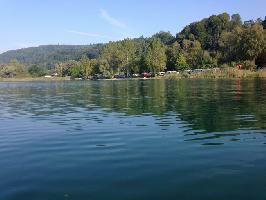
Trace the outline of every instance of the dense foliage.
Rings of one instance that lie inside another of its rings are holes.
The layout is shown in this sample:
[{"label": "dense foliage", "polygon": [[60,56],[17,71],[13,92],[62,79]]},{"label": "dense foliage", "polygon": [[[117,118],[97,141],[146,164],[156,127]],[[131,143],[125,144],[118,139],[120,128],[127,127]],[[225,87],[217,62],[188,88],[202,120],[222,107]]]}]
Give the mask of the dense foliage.
[{"label": "dense foliage", "polygon": [[0,67],[1,76],[14,76],[19,73],[17,69],[21,64],[13,61],[14,67],[9,67],[13,65],[9,60],[15,59],[26,66],[28,66],[26,70],[33,76],[39,76],[43,75],[45,70],[50,70],[50,74],[55,72],[60,76],[69,76],[83,78],[88,78],[95,74],[99,74],[105,77],[109,77],[114,74],[119,73],[129,74],[147,72],[159,73],[159,71],[172,70],[179,70],[202,68],[212,68],[229,66],[234,67],[238,64],[242,64],[245,69],[252,69],[265,66],[266,40],[266,20],[251,20],[243,23],[239,14],[235,14],[231,16],[226,13],[218,15],[214,15],[200,21],[192,23],[184,28],[181,32],[174,36],[169,32],[159,32],[148,38],[141,37],[134,39],[126,39],[119,41],[102,44],[83,46],[43,46],[12,51],[7,52],[0,55],[0,62],[7,63]]}]

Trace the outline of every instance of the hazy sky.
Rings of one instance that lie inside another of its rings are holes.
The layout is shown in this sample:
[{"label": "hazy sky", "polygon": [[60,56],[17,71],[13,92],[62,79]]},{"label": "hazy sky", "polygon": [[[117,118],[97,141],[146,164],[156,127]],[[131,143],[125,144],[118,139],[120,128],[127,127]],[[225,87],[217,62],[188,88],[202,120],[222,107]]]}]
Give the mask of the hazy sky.
[{"label": "hazy sky", "polygon": [[180,31],[185,25],[209,16],[213,14],[218,14],[224,12],[231,14],[237,13],[241,14],[243,20],[262,18],[266,17],[266,0],[0,0],[0,53],[9,49],[14,49],[45,44],[86,44],[104,42],[121,39],[127,37],[149,36],[161,30],[170,31],[173,35]]}]

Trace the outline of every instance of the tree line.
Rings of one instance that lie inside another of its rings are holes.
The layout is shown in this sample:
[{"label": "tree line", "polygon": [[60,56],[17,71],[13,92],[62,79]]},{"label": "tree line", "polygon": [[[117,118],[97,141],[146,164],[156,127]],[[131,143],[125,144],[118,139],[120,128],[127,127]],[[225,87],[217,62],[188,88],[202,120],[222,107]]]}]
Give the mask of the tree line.
[{"label": "tree line", "polygon": [[[61,76],[67,76],[87,78],[95,74],[100,74],[105,77],[110,77],[117,73],[122,73],[129,74],[147,72],[157,73],[161,71],[172,70],[181,71],[186,69],[207,68],[215,68],[234,67],[238,64],[242,64],[244,69],[254,69],[265,66],[266,50],[266,20],[259,19],[242,22],[241,18],[239,14],[230,15],[226,13],[217,15],[213,15],[200,21],[192,23],[184,28],[182,31],[174,36],[169,32],[159,32],[148,38],[143,37],[132,39],[127,38],[123,40],[100,45],[93,56],[88,52],[75,59],[68,59],[55,63],[51,70]],[[27,69],[30,74],[34,76],[40,76],[46,73],[44,68],[39,64],[34,64]]]}]

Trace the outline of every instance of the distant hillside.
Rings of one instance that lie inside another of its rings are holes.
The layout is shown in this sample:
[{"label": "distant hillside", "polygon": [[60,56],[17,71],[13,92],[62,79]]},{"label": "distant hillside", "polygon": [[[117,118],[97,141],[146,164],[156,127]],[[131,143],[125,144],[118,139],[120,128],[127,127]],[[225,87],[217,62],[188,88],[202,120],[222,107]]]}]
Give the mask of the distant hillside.
[{"label": "distant hillside", "polygon": [[99,53],[103,46],[103,44],[95,44],[93,45],[44,45],[37,47],[32,47],[21,49],[15,50],[11,50],[0,54],[0,63],[6,63],[13,59],[17,59],[20,63],[27,64],[34,64],[43,65],[43,66],[48,68],[52,66],[59,61],[73,60],[77,60],[78,59],[84,54],[85,54],[90,58],[97,58],[99,55]]}]

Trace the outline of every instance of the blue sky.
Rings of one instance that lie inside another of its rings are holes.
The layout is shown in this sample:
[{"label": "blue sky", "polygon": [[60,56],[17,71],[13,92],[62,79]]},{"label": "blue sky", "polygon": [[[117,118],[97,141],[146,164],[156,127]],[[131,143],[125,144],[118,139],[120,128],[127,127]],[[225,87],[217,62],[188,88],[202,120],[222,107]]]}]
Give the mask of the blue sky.
[{"label": "blue sky", "polygon": [[161,30],[169,31],[174,35],[181,30],[185,25],[209,16],[215,14],[226,12],[230,14],[239,13],[243,20],[264,18],[266,14],[266,0],[160,0],[42,0],[0,0],[0,52],[11,49],[15,49],[46,44],[86,44],[102,42],[107,42],[111,40],[118,40],[127,37],[149,36]]}]

